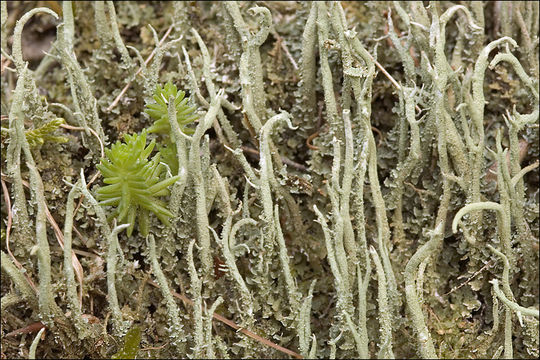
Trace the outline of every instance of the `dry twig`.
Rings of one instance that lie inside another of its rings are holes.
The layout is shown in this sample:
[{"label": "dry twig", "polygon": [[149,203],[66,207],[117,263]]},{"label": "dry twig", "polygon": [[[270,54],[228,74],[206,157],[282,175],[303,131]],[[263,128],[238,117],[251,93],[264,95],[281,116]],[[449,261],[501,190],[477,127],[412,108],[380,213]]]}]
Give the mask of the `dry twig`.
[{"label": "dry twig", "polygon": [[[12,218],[13,220],[12,214],[11,203],[7,187],[5,183],[3,177],[1,180],[1,184],[4,194],[4,200],[6,204],[8,213],[7,225],[6,230],[6,248],[8,253],[12,259],[15,265],[21,270],[28,282],[32,288],[37,294],[37,289],[31,278],[29,276],[27,271],[25,271],[21,263],[14,256],[11,251],[9,242],[12,224]],[[2,176],[6,176],[3,173]]]},{"label": "dry twig", "polygon": [[[83,269],[75,253],[72,251],[72,262],[80,287],[79,296],[79,300],[81,307],[82,305],[83,278]],[[64,240],[63,233],[54,219],[51,214],[46,203],[44,204],[45,208],[46,216],[49,222],[53,228],[56,238],[62,249],[64,248]],[[23,180],[22,183],[24,186],[30,189],[30,185],[27,181]],[[27,276],[27,278],[31,286],[37,293],[37,290],[35,286]],[[2,186],[5,186],[3,178],[2,178]],[[21,265],[20,269],[23,266],[19,263],[17,266]],[[7,193],[7,188],[3,190]],[[9,238],[7,235],[6,242]],[[6,176],[2,174],[2,177]],[[13,257],[11,253],[9,254]]]},{"label": "dry twig", "polygon": [[[120,100],[124,95],[131,85],[132,81],[129,81],[122,90],[106,110],[108,112],[112,110],[118,103]],[[156,53],[157,48],[159,48],[170,34],[173,28],[173,25],[171,25],[166,32],[160,41],[157,47],[156,47],[145,61],[145,64],[148,65],[148,64]],[[142,67],[139,67],[139,68],[135,75],[136,76],[140,74],[142,70]]]},{"label": "dry twig", "polygon": [[[248,330],[241,327],[234,322],[218,314],[213,313],[213,318],[246,335],[259,342],[275,349],[281,352],[291,356],[298,359],[304,358],[299,354],[293,351],[276,344]],[[193,306],[193,301],[184,295],[175,292],[171,290],[171,294],[175,297],[192,306]],[[159,289],[159,285],[149,279],[148,281],[149,284]]]}]

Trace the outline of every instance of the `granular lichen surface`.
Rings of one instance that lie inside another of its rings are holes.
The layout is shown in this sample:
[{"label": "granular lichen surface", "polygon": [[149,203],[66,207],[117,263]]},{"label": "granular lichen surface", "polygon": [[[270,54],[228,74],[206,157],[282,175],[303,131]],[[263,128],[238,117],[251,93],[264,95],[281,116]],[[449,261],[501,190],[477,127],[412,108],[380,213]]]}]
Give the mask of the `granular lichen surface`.
[{"label": "granular lichen surface", "polygon": [[218,2],[139,2],[1,1],[1,15],[1,345],[1,358],[535,358],[539,357],[539,6],[537,2],[478,1],[460,2],[292,2],[282,1]]}]

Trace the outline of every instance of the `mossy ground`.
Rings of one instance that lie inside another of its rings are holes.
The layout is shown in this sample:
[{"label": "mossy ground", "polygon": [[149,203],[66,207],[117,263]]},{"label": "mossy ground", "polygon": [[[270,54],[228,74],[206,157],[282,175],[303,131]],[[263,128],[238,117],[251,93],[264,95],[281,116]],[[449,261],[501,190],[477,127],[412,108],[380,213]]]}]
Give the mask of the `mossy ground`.
[{"label": "mossy ground", "polygon": [[[421,2],[397,2],[416,24],[407,25],[393,2],[340,2],[345,18],[338,21],[337,3],[328,3],[328,39],[321,42],[324,14],[313,18],[314,34],[309,35],[309,17],[316,5],[298,2],[240,2],[236,11],[218,2],[115,2],[116,24],[129,59],[113,36],[114,23],[107,3],[101,20],[93,2],[73,2],[73,52],[82,72],[73,71],[59,48],[67,42],[55,40],[66,27],[62,4],[56,1],[8,2],[6,20],[2,19],[2,50],[12,56],[15,22],[34,7],[48,7],[59,14],[58,20],[47,14],[34,15],[22,31],[22,53],[36,87],[28,85],[21,111],[13,114],[14,93],[21,70],[2,55],[2,179],[9,193],[2,189],[1,250],[7,254],[8,199],[18,207],[16,181],[7,159],[8,146],[22,141],[14,135],[15,117],[30,131],[60,117],[75,128],[87,123],[106,145],[153,124],[143,111],[157,85],[171,81],[190,96],[201,126],[219,88],[231,106],[221,105],[216,119],[201,138],[199,160],[188,156],[194,147],[186,143],[187,179],[181,195],[170,203],[175,216],[172,228],[165,227],[155,218],[150,219],[160,265],[171,289],[210,308],[220,295],[224,301],[215,311],[276,344],[307,356],[301,330],[307,327],[294,303],[305,304],[312,281],[316,280],[307,317],[309,351],[312,333],[317,338],[316,357],[358,357],[360,342],[343,318],[348,313],[360,334],[367,333],[369,356],[376,357],[384,332],[381,320],[380,278],[367,250],[372,244],[384,262],[385,247],[391,268],[384,268],[388,285],[393,355],[399,358],[419,357],[421,348],[405,292],[405,268],[418,250],[432,239],[448,182],[449,205],[445,206],[444,229],[439,246],[415,272],[418,302],[438,356],[445,358],[482,358],[508,351],[504,341],[506,307],[498,301],[499,327],[494,329],[492,279],[503,278],[503,261],[485,246],[504,247],[502,220],[494,210],[483,211],[481,217],[467,216],[454,234],[451,227],[456,212],[472,202],[509,203],[511,265],[509,283],[515,302],[524,307],[539,308],[539,172],[535,167],[511,188],[497,176],[497,135],[500,131],[502,149],[508,149],[509,179],[539,159],[538,115],[514,132],[508,116],[534,113],[538,104],[538,5],[532,2],[485,2],[479,7],[471,2],[438,2],[425,9]],[[137,233],[117,235],[122,256],[116,267],[116,295],[125,329],[121,332],[111,311],[107,272],[109,245],[101,219],[87,197],[74,214],[73,246],[84,273],[81,312],[88,321],[88,337],[79,336],[69,314],[56,323],[46,321],[38,304],[26,299],[3,265],[1,279],[2,309],[2,358],[26,358],[37,331],[21,334],[9,334],[41,320],[49,326],[36,352],[42,358],[110,357],[121,349],[124,330],[138,323],[143,333],[139,358],[211,357],[199,341],[212,345],[215,357],[280,357],[284,354],[217,321],[207,328],[208,313],[176,299],[183,339],[177,341],[171,334],[171,310],[160,288],[146,283],[156,279],[156,270],[151,264],[147,240]],[[31,148],[50,214],[63,232],[68,194],[83,172],[87,182],[97,173],[101,147],[90,132],[61,127],[52,134],[65,137],[67,142],[46,141]],[[29,223],[15,213],[9,241],[11,252],[38,287],[41,271],[35,249],[40,199],[22,183]],[[477,99],[471,75],[485,46],[504,36],[512,37],[518,47],[500,46],[489,54],[488,63],[499,53],[512,52],[532,82],[529,87],[511,65],[504,61],[484,72],[480,88],[485,99],[480,130],[471,106],[457,106]],[[221,237],[229,225],[248,218],[259,221],[257,226],[245,225],[238,230],[232,257],[251,297],[242,292],[231,271],[222,271],[227,259],[222,242],[207,231],[210,247],[202,245],[200,207],[208,225]],[[62,314],[70,311],[62,249],[49,222],[45,230],[50,250],[51,292]],[[538,319],[513,315],[510,328],[514,358],[536,358],[539,352]],[[368,68],[373,65],[352,45],[354,37],[401,87],[418,88],[413,100],[419,129],[419,160],[411,157],[413,129],[406,112],[408,99],[379,68],[369,83]],[[461,8],[447,21],[442,51],[445,69],[441,67],[437,19],[454,5],[463,5],[482,30],[476,31]],[[343,191],[347,170],[345,109],[351,113],[353,180],[349,202]],[[280,112],[287,111],[296,130],[284,125],[273,130],[267,150],[255,117],[263,125]],[[165,48],[136,76],[141,64],[132,47],[146,60],[157,46],[152,27],[160,40],[169,29]],[[268,210],[260,159],[266,150],[274,171],[267,180],[271,195]],[[271,24],[265,38],[255,46],[245,45],[265,29],[265,12],[256,7],[269,9]],[[362,162],[363,146],[372,135],[376,162]],[[21,180],[31,182],[33,176],[19,147]],[[349,271],[350,294],[341,294],[336,277]],[[329,223],[331,246],[327,244],[314,204]],[[367,272],[367,260],[373,267],[365,292],[358,285],[358,275]],[[291,295],[283,263],[287,258],[298,299]],[[188,270],[193,263],[202,282],[201,290]],[[389,35],[389,15],[403,53]],[[244,167],[227,147],[239,150],[247,160]],[[86,94],[79,75],[84,75],[95,103]],[[283,236],[287,256],[280,256],[279,232]],[[443,74],[449,75],[443,93],[437,87]],[[442,112],[447,113],[455,133],[445,127]],[[190,262],[187,250],[195,238],[194,260]],[[100,177],[89,187],[92,194],[103,184]],[[128,81],[130,86],[114,107],[110,108]],[[331,267],[332,249],[337,256],[339,271]],[[192,28],[196,29],[209,54],[207,58]],[[341,20],[355,35],[337,30]],[[362,322],[360,302],[364,295],[366,319]],[[339,263],[340,245],[346,253],[346,260]],[[406,71],[406,59],[411,60],[413,76]],[[328,62],[330,79],[325,81],[324,63]],[[477,240],[473,243],[465,238],[463,228]],[[396,292],[392,293],[390,274],[395,278]],[[204,258],[203,251],[210,251],[211,265]],[[272,217],[275,204],[279,209],[279,219]],[[363,95],[353,92],[357,80]],[[343,334],[334,348],[329,342]],[[375,173],[369,173],[368,164],[375,165]],[[358,259],[360,274],[351,259]],[[387,226],[389,239],[381,239]],[[245,167],[255,170],[252,179]],[[35,49],[46,49],[50,57]],[[314,62],[310,67],[304,53]]]}]

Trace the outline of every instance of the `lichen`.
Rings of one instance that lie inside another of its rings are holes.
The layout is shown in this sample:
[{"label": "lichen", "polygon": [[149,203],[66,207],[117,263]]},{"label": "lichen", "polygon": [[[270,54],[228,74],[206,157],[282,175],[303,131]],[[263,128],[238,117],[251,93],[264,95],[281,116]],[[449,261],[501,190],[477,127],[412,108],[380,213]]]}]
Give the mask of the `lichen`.
[{"label": "lichen", "polygon": [[[2,157],[2,357],[138,357],[153,358],[194,357],[453,358],[538,357],[539,239],[539,5],[535,2],[401,2],[52,2],[2,2],[1,143]],[[153,180],[169,189],[157,189],[141,213],[141,204],[126,201],[115,220],[110,208],[96,201],[115,175],[99,169],[100,161],[121,147],[163,175]],[[27,48],[43,45],[45,28],[53,42],[42,58],[29,58]],[[139,148],[116,142],[127,140],[149,127]],[[142,231],[121,231],[134,223],[137,206]],[[152,204],[160,206],[162,218],[151,215]]]}]

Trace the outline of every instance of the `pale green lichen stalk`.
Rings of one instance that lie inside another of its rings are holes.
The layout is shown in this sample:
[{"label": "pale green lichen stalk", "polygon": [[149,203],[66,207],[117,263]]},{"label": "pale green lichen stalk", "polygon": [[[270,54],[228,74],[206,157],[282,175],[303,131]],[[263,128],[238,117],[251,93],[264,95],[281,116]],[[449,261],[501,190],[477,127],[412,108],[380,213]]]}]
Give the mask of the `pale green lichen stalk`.
[{"label": "pale green lichen stalk", "polygon": [[180,2],[40,2],[2,2],[1,142],[2,161],[2,299],[2,357],[56,358],[87,357],[186,358],[538,358],[539,350],[539,99],[539,6],[537,2]]}]

